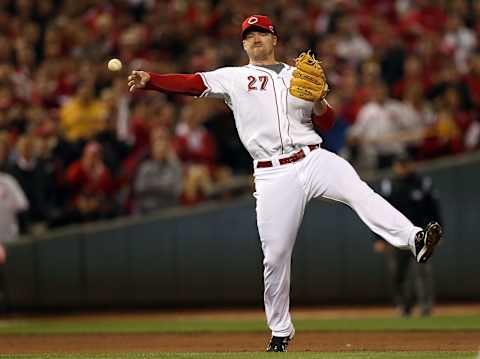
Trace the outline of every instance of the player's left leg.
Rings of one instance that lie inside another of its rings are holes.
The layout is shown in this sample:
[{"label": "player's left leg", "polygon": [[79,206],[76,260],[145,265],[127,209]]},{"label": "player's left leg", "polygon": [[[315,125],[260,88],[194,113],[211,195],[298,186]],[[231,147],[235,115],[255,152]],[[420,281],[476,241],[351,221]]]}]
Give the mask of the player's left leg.
[{"label": "player's left leg", "polygon": [[272,332],[273,337],[287,339],[293,335],[293,328],[289,312],[291,257],[299,226],[302,220],[306,201],[306,196],[303,188],[297,178],[297,173],[294,169],[294,164],[275,168],[258,170],[255,175],[257,223],[264,255],[264,299],[267,322]]},{"label": "player's left leg", "polygon": [[356,212],[364,223],[375,233],[396,247],[403,249],[411,249],[416,256],[419,249],[416,242],[417,234],[424,237],[425,243],[433,237],[435,243],[427,248],[429,256],[441,233],[437,232],[437,228],[428,228],[424,231],[419,227],[415,226],[401,213],[382,197],[372,190],[358,175],[352,166],[345,160],[339,156],[323,149],[318,149],[305,159],[304,166],[309,183],[307,183],[312,196],[317,197],[321,196],[347,204]]}]

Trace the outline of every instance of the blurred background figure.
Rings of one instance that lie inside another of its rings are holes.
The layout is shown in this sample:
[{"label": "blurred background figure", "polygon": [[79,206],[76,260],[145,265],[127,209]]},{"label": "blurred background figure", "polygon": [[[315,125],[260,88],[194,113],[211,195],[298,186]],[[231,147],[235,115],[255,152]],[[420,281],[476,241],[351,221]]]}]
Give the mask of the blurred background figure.
[{"label": "blurred background figure", "polygon": [[[411,316],[414,305],[418,304],[421,316],[429,316],[432,312],[434,300],[434,288],[432,268],[432,261],[422,264],[417,263],[409,251],[401,251],[391,246],[382,239],[377,237],[374,244],[374,250],[385,254],[389,280],[392,288],[394,302],[402,316]],[[397,158],[393,166],[395,177],[391,179],[387,178],[382,181],[380,193],[393,205],[405,214],[412,222],[424,225],[431,221],[437,221],[441,224],[441,219],[438,202],[433,191],[431,179],[423,176],[416,171],[414,162],[406,156]]]},{"label": "blurred background figure", "polygon": [[83,81],[79,86],[76,93],[60,110],[61,125],[68,142],[75,143],[77,141],[93,139],[95,135],[105,129],[108,112],[106,104],[102,100],[95,97],[93,81]]},{"label": "blurred background figure", "polygon": [[134,180],[133,189],[133,213],[140,214],[144,214],[160,210],[161,209],[178,205],[183,187],[183,173],[182,166],[172,146],[171,136],[166,129],[160,127],[152,131],[150,145],[150,153],[147,158],[141,162]]},{"label": "blurred background figure", "polygon": [[381,82],[376,82],[370,89],[370,100],[363,105],[359,110],[355,123],[349,128],[348,135],[348,141],[353,148],[352,152],[357,153],[359,157],[358,161],[362,161],[365,167],[372,167],[380,169],[390,167],[395,157],[404,153],[405,147],[399,136],[402,126],[396,119],[392,112],[392,100],[389,96],[387,86]]},{"label": "blurred background figure", "polygon": [[5,290],[4,285],[4,267],[7,257],[7,251],[5,244],[14,240],[17,239],[19,228],[17,219],[17,215],[21,212],[27,210],[29,205],[26,197],[18,182],[10,175],[0,170],[0,313],[6,309],[6,299],[4,295]]},{"label": "blurred background figure", "polygon": [[174,144],[179,157],[184,165],[185,171],[185,184],[182,196],[182,203],[186,205],[196,204],[209,198],[215,190],[217,186],[227,182],[232,178],[231,170],[228,166],[219,164],[217,159],[218,155],[216,138],[207,130],[204,124],[211,108],[210,102],[206,101],[200,102],[193,102],[187,105],[182,109],[179,121],[175,129]]},{"label": "blurred background figure", "polygon": [[13,162],[8,166],[8,171],[18,182],[24,192],[30,204],[29,209],[20,215],[20,229],[21,233],[29,233],[45,227],[44,224],[48,217],[51,207],[50,199],[49,197],[52,193],[50,186],[52,184],[46,166],[44,166],[42,161],[39,157],[38,144],[39,139],[29,135],[18,137],[13,155]]},{"label": "blurred background figure", "polygon": [[109,218],[113,217],[115,209],[115,200],[111,196],[114,190],[114,182],[110,170],[106,165],[103,158],[103,149],[99,143],[92,141],[87,143],[83,150],[82,158],[74,162],[67,168],[65,182],[68,188],[70,195],[69,207],[65,210],[66,215],[64,219],[67,223],[76,222],[86,222]]},{"label": "blurred background figure", "polygon": [[9,157],[10,150],[9,149],[10,143],[9,145],[8,133],[5,131],[0,131],[0,171],[5,172],[7,169]]}]

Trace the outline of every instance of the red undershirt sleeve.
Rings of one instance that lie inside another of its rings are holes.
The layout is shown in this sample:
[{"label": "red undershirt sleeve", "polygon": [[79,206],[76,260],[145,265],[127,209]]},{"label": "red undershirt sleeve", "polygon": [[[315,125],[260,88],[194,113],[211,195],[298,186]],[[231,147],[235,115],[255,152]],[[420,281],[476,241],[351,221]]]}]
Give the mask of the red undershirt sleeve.
[{"label": "red undershirt sleeve", "polygon": [[335,112],[331,106],[327,105],[327,108],[325,112],[321,115],[315,115],[313,112],[311,117],[314,125],[318,129],[323,132],[327,131],[332,128],[335,122]]},{"label": "red undershirt sleeve", "polygon": [[207,90],[207,86],[204,83],[202,77],[198,74],[160,74],[152,72],[149,72],[150,78],[145,87],[146,90],[153,90],[166,93],[175,94],[181,94],[193,96],[200,96]]}]

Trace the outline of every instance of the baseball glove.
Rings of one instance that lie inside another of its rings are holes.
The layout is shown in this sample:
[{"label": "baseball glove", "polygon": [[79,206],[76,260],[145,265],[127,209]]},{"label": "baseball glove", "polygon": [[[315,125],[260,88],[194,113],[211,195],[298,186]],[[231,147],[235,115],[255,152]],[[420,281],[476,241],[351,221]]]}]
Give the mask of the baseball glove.
[{"label": "baseball glove", "polygon": [[310,51],[304,52],[299,55],[296,60],[296,68],[293,72],[289,91],[291,95],[301,99],[314,102],[314,101],[321,100],[327,95],[328,89],[328,85],[326,81],[326,76],[319,60],[315,59],[314,55]]}]

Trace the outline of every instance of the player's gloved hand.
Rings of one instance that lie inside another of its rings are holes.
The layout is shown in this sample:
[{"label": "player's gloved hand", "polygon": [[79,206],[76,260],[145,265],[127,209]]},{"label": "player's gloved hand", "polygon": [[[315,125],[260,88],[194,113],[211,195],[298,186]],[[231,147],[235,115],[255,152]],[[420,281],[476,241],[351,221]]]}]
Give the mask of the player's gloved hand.
[{"label": "player's gloved hand", "polygon": [[135,89],[140,89],[145,87],[147,83],[150,79],[150,74],[144,71],[136,70],[134,70],[128,77],[128,83],[129,91],[134,93]]},{"label": "player's gloved hand", "polygon": [[328,85],[324,71],[319,60],[315,59],[314,55],[310,51],[304,52],[299,55],[296,60],[296,68],[293,72],[289,91],[291,95],[304,100],[315,102],[324,99],[328,92]]}]

